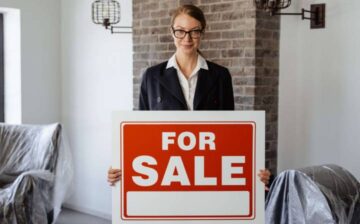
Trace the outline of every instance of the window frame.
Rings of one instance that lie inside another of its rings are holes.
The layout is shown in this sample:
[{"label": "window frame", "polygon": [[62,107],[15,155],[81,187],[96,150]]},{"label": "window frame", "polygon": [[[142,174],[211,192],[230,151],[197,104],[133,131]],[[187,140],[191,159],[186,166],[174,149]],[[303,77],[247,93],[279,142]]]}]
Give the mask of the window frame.
[{"label": "window frame", "polygon": [[4,66],[4,23],[4,17],[2,13],[0,13],[0,122],[4,122],[5,120],[5,80],[4,76],[5,71]]}]

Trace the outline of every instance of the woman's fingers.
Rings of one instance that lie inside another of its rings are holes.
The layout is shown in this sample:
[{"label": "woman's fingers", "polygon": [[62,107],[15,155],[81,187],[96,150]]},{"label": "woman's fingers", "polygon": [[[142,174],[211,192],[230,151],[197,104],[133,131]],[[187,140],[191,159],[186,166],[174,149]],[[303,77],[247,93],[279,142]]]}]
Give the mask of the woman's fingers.
[{"label": "woman's fingers", "polygon": [[117,181],[119,181],[121,179],[122,173],[120,169],[113,169],[110,167],[108,171],[107,181],[109,182],[112,187]]},{"label": "woman's fingers", "polygon": [[269,183],[270,177],[271,174],[269,170],[265,169],[261,169],[258,174],[258,176],[262,182],[266,185],[270,184]]},{"label": "woman's fingers", "polygon": [[122,173],[121,170],[117,169],[118,170],[113,169],[115,170],[109,170],[108,175],[108,176],[115,177],[121,176]]},{"label": "woman's fingers", "polygon": [[264,177],[259,179],[262,181],[266,186],[269,182],[269,178]]}]

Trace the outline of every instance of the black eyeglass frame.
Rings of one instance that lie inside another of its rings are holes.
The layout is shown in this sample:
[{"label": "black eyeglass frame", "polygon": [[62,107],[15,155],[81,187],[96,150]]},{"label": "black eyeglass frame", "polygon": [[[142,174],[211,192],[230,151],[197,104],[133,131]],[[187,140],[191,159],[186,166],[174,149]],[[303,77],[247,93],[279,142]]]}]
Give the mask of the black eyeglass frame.
[{"label": "black eyeglass frame", "polygon": [[[204,30],[202,29],[195,29],[188,31],[186,31],[182,29],[176,29],[173,27],[171,27],[173,34],[176,38],[181,39],[185,38],[187,34],[191,37],[190,38],[194,39],[198,39],[201,38],[201,34],[202,35]],[[184,33],[183,37],[176,36],[175,33],[176,31],[180,31],[184,32]],[[193,32],[198,32],[200,33],[199,37],[193,37]]]}]

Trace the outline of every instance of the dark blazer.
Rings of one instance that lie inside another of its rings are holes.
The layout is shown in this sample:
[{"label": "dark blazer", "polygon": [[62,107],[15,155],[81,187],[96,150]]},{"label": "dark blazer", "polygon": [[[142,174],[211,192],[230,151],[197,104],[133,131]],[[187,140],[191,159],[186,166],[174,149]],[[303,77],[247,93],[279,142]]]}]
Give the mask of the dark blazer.
[{"label": "dark blazer", "polygon": [[[188,110],[187,106],[177,74],[177,70],[173,67],[166,69],[167,61],[147,69],[143,75],[140,89],[139,108],[141,110]],[[234,110],[234,100],[231,76],[227,68],[221,66],[211,62],[207,61],[209,70],[201,69],[199,70],[197,83],[194,99],[194,110]]]}]

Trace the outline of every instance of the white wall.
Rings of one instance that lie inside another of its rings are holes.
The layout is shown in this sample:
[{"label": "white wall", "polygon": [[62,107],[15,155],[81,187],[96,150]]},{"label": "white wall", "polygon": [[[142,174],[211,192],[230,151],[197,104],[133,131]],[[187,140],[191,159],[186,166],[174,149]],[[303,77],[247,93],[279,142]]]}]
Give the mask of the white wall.
[{"label": "white wall", "polygon": [[23,123],[44,123],[55,122],[60,120],[60,33],[60,2],[56,0],[0,0],[0,7],[6,7],[20,9],[21,25],[21,86],[21,100],[22,118],[17,120],[22,120]]},{"label": "white wall", "polygon": [[[91,23],[91,0],[62,0],[61,8],[62,36],[62,121],[68,133],[75,163],[75,170],[74,193],[66,205],[71,208],[109,218],[111,214],[111,190],[106,181],[106,173],[111,163],[112,149],[112,129],[111,118],[113,110],[132,110],[132,34],[112,34],[101,26]],[[122,9],[122,20],[120,25],[129,26],[132,21],[132,8],[131,1],[124,0],[120,1]]]},{"label": "white wall", "polygon": [[286,11],[300,11],[301,7],[308,9],[311,3],[321,3],[326,2],[326,29],[313,30],[309,29],[309,21],[301,21],[301,19],[282,15],[281,22],[280,63],[279,136],[279,171],[289,168],[328,163],[335,163],[348,169],[360,180],[360,168],[359,164],[360,150],[360,71],[358,64],[360,60],[360,26],[358,22],[360,9],[360,1],[356,0],[339,1],[335,0],[319,1],[303,1]]}]

